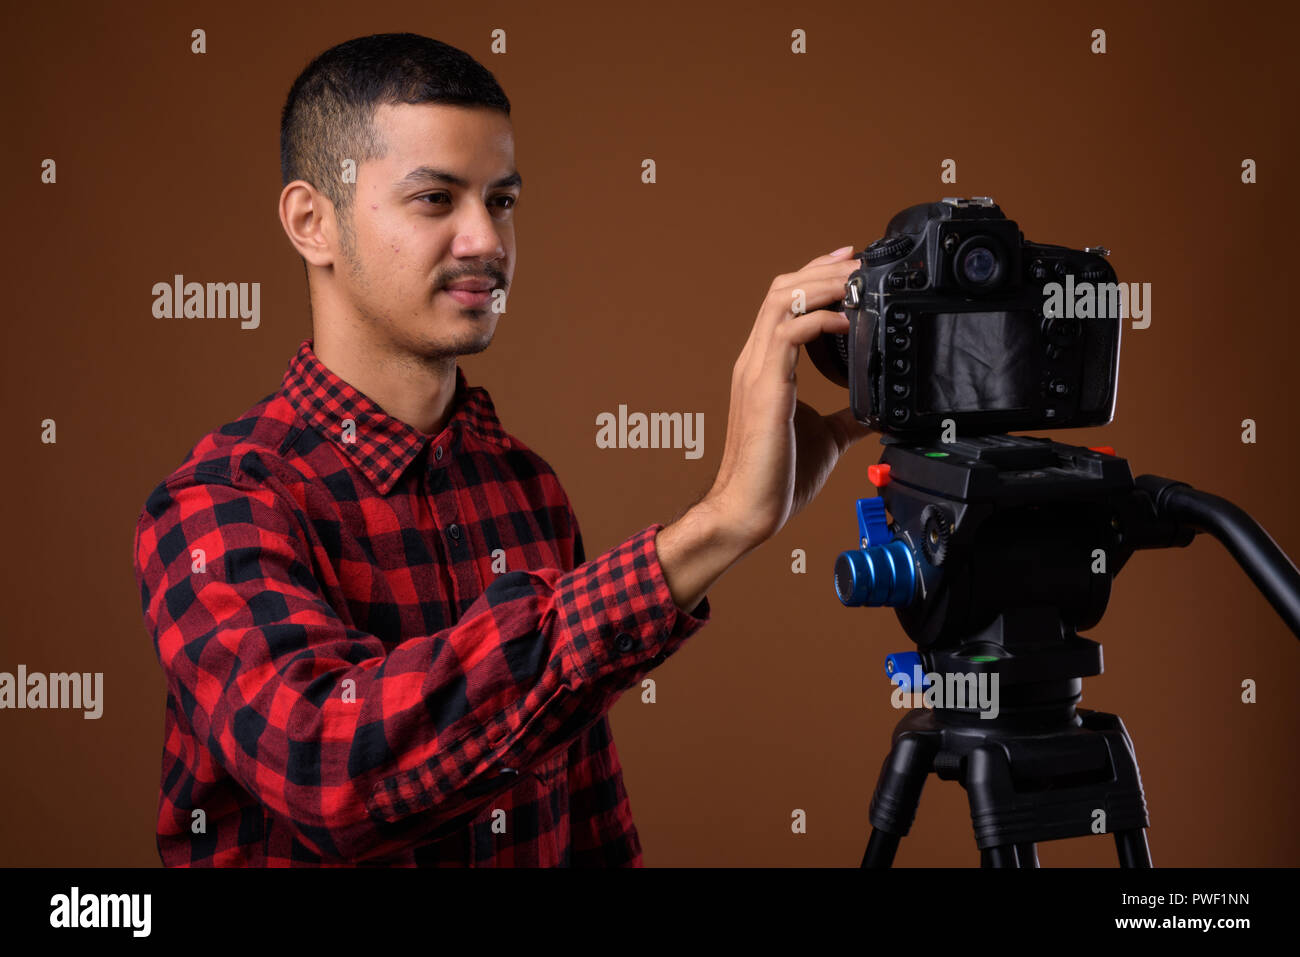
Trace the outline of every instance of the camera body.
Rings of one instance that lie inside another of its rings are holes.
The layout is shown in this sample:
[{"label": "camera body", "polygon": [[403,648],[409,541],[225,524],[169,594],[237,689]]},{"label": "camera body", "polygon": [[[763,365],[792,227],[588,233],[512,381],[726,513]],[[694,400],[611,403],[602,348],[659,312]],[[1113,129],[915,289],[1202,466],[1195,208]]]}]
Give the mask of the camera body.
[{"label": "camera body", "polygon": [[[1103,425],[1112,420],[1116,395],[1122,307],[1118,282],[1101,246],[1080,250],[1025,241],[1019,227],[987,196],[915,205],[893,216],[884,236],[857,254],[862,266],[849,277],[842,306],[851,323],[848,335],[825,334],[807,347],[821,373],[849,389],[854,417],[888,435],[920,439],[942,433],[951,421],[965,435]],[[1074,309],[1076,289],[1089,293],[1079,299],[1080,310]]]}]

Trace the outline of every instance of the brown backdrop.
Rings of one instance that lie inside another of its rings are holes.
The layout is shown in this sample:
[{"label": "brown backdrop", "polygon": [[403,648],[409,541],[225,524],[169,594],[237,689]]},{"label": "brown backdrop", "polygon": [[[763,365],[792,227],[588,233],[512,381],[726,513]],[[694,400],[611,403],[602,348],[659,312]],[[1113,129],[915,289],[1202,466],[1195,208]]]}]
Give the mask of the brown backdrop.
[{"label": "brown backdrop", "polygon": [[[1300,514],[1295,505],[1295,207],[1290,135],[1295,99],[1284,14],[1264,4],[846,4],[842,5],[656,3],[611,13],[604,4],[494,4],[486,10],[396,3],[380,17],[350,3],[94,7],[27,4],[9,13],[12,48],[0,65],[12,112],[3,160],[6,219],[3,520],[7,538],[0,671],[104,671],[104,717],[90,722],[74,711],[0,711],[0,864],[152,865],[165,690],[135,592],[129,545],[142,501],[199,436],[273,390],[308,325],[303,271],[278,222],[278,114],[292,78],[322,49],[353,36],[399,29],[425,33],[465,49],[493,70],[512,101],[519,165],[528,182],[518,216],[519,270],[493,346],[463,363],[471,384],[487,386],[507,428],[548,458],[570,493],[593,556],[654,521],[667,522],[713,480],[724,440],[731,369],[772,278],[844,243],[867,244],[900,207],[949,195],[993,195],[1034,241],[1110,246],[1120,279],[1153,283],[1151,328],[1124,332],[1117,417],[1110,427],[1060,435],[1077,444],[1111,444],[1134,465],[1228,496],[1259,518],[1285,550],[1300,555]],[[856,865],[866,842],[868,801],[895,722],[882,655],[912,648],[890,611],[841,608],[831,589],[832,560],[855,541],[853,506],[879,448],[871,438],[850,452],[817,501],[713,588],[714,621],[657,672],[657,704],[628,693],[611,713],[648,865]],[[1300,647],[1220,546],[1204,537],[1187,550],[1139,553],[1118,580],[1107,617],[1090,635],[1104,643],[1106,674],[1086,681],[1083,705],[1121,713],[1135,741],[1153,823],[1148,835],[1156,865],[1295,865],[1300,859],[1294,800]],[[964,791],[932,777],[899,865],[976,865]],[[198,281],[261,282],[262,324],[153,318],[151,286],[178,273]],[[595,415],[623,403],[632,411],[704,412],[705,451],[597,449]],[[1113,842],[1092,837],[1042,845],[1044,865],[1113,865]],[[848,403],[803,357],[799,396],[825,412]],[[489,52],[492,29],[507,30],[507,54]],[[57,160],[57,185],[39,182],[43,159]],[[190,53],[192,29],[207,30],[207,54]],[[1240,702],[1242,679],[1258,682],[1258,704]],[[1242,159],[1258,162],[1258,184],[1241,183]],[[944,158],[957,160],[957,184],[939,182]],[[792,809],[807,811],[808,834],[791,833]],[[791,573],[793,549],[807,550],[808,574]],[[1107,53],[1090,53],[1092,29],[1106,29]],[[1257,420],[1258,443],[1242,444],[1242,419]],[[806,30],[808,53],[791,53],[791,30]],[[645,157],[657,161],[658,183],[639,181]],[[57,420],[57,444],[40,442],[44,418]]]}]

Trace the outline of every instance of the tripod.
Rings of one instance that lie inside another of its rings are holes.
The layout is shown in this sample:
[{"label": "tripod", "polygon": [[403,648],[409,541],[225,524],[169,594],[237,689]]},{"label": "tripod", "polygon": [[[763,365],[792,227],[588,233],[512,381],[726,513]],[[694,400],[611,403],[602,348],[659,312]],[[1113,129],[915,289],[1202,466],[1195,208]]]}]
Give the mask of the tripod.
[{"label": "tripod", "polygon": [[1080,448],[1033,437],[992,435],[941,444],[905,443],[887,438],[881,462],[868,470],[879,496],[857,501],[861,548],[842,553],[835,563],[835,589],[844,605],[891,605],[919,651],[888,656],[887,672],[902,688],[937,698],[933,707],[914,709],[898,723],[870,805],[871,834],[862,867],[888,867],[913,822],[922,789],[931,771],[966,789],[982,867],[1038,867],[1036,845],[1042,841],[1102,833],[1113,834],[1121,867],[1151,867],[1145,831],[1149,821],[1133,744],[1119,716],[1077,707],[1084,677],[1102,673],[1101,645],[1077,634],[1098,624],[1108,603],[1111,582],[1136,549],[1187,546],[1201,530],[1221,539],[1296,635],[1300,637],[1300,573],[1262,528],[1228,501],[1152,475],[1133,479],[1127,462],[1108,448]]}]

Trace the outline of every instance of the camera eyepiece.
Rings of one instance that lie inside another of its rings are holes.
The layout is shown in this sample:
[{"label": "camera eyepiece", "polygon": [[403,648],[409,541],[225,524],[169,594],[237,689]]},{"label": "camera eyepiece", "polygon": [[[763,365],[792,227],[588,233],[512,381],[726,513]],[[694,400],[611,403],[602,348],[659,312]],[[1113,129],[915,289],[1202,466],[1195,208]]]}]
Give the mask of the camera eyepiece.
[{"label": "camera eyepiece", "polygon": [[986,291],[1000,287],[1006,271],[1006,257],[1001,249],[1001,245],[994,237],[987,235],[975,235],[968,238],[960,244],[954,256],[954,275],[960,285],[969,291]]}]

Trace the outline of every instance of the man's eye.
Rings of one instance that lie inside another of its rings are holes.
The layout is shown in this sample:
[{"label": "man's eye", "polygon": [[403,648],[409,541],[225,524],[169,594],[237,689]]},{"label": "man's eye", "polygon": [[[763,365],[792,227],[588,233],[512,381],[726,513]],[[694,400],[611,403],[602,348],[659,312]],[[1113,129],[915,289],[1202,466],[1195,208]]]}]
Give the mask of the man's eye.
[{"label": "man's eye", "polygon": [[[416,198],[429,205],[441,205],[450,201],[450,195],[445,192],[429,193]],[[500,208],[506,210],[513,209],[519,199],[512,195],[503,195],[495,198]]]}]

